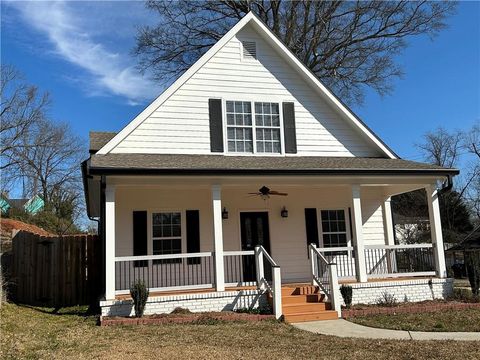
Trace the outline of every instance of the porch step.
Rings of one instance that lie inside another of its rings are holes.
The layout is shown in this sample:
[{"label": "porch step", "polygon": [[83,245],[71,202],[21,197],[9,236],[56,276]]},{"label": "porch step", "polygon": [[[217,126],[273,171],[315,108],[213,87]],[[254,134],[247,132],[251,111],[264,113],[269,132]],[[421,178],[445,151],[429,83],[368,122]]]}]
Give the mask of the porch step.
[{"label": "porch step", "polygon": [[326,320],[337,320],[338,316],[337,312],[333,310],[324,310],[326,311],[313,312],[284,315],[284,320],[289,323],[294,323],[311,321]]},{"label": "porch step", "polygon": [[322,302],[326,296],[323,294],[317,293],[319,294],[299,295],[283,295],[282,298],[282,304],[284,305],[293,304],[314,303]]},{"label": "porch step", "polygon": [[325,302],[325,295],[321,293],[319,288],[315,286],[304,284],[295,285],[282,286],[282,311],[284,316],[284,320],[291,323],[296,322],[300,322],[320,320],[329,320],[338,319],[337,311],[331,310],[331,305],[329,302]]},{"label": "porch step", "polygon": [[330,303],[320,302],[316,302],[318,303],[302,303],[296,304],[282,305],[282,311],[284,315],[288,315],[300,313],[321,312],[332,309],[331,308]]}]

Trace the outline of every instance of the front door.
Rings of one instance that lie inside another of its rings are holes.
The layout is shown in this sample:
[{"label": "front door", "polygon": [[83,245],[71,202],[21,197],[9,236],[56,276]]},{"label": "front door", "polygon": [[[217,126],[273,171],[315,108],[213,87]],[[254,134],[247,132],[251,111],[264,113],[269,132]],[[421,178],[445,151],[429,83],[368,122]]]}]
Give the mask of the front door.
[{"label": "front door", "polygon": [[[240,212],[242,250],[254,250],[255,246],[262,245],[269,254],[270,252],[269,226],[268,221],[268,212]],[[255,266],[255,258],[251,256],[244,257],[243,268],[244,282],[256,281]],[[269,266],[265,266],[265,278],[270,278]]]}]

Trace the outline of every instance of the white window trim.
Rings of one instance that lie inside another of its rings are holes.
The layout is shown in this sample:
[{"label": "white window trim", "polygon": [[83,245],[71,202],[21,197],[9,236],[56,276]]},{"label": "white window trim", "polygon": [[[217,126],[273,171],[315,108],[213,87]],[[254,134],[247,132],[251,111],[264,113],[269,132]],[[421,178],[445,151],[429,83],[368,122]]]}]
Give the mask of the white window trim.
[{"label": "white window trim", "polygon": [[[283,103],[284,101],[277,98],[267,98],[260,97],[253,99],[240,98],[236,99],[228,98],[222,98],[222,112],[223,138],[224,150],[223,155],[232,156],[285,156],[284,122],[283,119]],[[252,130],[253,152],[229,152],[228,149],[227,114],[226,105],[227,101],[250,102],[252,110]],[[260,102],[277,103],[279,107],[280,127],[280,153],[258,153],[256,147],[256,136],[255,113],[255,102]]]},{"label": "white window trim", "polygon": [[[162,208],[160,209],[153,209],[147,210],[148,214],[147,224],[148,228],[148,254],[153,256],[153,243],[154,239],[153,234],[153,213],[172,213],[176,212],[181,214],[181,253],[185,253],[186,245],[186,220],[185,216],[187,211],[176,208],[172,209],[166,208]],[[169,237],[175,239],[179,237]],[[160,238],[163,239],[169,239],[167,238]]]},{"label": "white window trim", "polygon": [[323,230],[321,214],[322,211],[337,211],[342,210],[344,211],[345,221],[345,225],[346,229],[345,230],[347,242],[347,247],[353,246],[352,245],[352,243],[350,229],[350,222],[348,208],[343,208],[333,207],[331,208],[319,208],[318,210],[318,214],[317,219],[318,227],[320,230],[320,234],[319,244],[320,242],[322,248],[325,247],[323,235],[326,234],[335,234],[344,233],[342,232],[324,232]]}]

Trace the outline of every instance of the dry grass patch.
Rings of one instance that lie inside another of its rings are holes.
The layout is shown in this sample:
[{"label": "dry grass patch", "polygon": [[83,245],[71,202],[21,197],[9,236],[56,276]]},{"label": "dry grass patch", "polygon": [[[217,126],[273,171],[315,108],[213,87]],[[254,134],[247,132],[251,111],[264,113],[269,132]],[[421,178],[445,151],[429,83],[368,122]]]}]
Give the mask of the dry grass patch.
[{"label": "dry grass patch", "polygon": [[300,358],[315,359],[430,359],[480,359],[480,342],[467,342],[460,344],[453,342],[435,342],[397,341],[346,339],[317,335],[299,330],[289,325],[272,321],[254,323],[238,322],[229,323],[177,325],[98,327],[94,317],[84,317],[72,311],[58,315],[48,313],[49,309],[34,309],[8,304],[0,309],[1,321],[0,358],[5,359],[139,359],[151,358],[164,359],[182,358],[205,359],[296,359]]},{"label": "dry grass patch", "polygon": [[439,312],[427,313],[396,314],[380,315],[375,315],[351,318],[349,320],[359,324],[373,327],[390,329],[414,331],[429,331],[452,332],[480,332],[480,308],[469,308],[471,309],[453,310],[448,310]]}]

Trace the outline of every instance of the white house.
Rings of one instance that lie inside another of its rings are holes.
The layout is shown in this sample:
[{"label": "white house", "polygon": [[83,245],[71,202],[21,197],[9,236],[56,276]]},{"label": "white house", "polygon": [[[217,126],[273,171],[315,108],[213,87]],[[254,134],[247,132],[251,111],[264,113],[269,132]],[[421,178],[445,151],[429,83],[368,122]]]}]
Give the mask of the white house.
[{"label": "white house", "polygon": [[[118,133],[90,133],[90,158],[82,164],[89,217],[100,219],[100,230],[104,243],[105,274],[105,299],[101,301],[102,314],[131,314],[132,308],[128,293],[132,281],[143,280],[151,290],[146,313],[167,312],[179,306],[195,311],[221,310],[265,306],[269,297],[276,317],[284,315],[287,322],[337,317],[341,300],[338,283],[349,282],[353,288],[354,303],[374,302],[385,290],[400,299],[419,300],[443,296],[451,290],[451,282],[446,276],[437,193],[458,171],[401,159],[291,53],[275,35],[253,14],[248,14],[143,111]],[[427,189],[432,243],[395,246],[389,197],[420,188]]]}]

